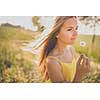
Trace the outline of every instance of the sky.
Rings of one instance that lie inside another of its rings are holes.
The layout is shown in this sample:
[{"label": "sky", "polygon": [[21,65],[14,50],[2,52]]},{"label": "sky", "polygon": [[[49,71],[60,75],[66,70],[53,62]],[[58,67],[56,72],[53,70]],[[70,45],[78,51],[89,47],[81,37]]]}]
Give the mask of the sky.
[{"label": "sky", "polygon": [[29,16],[0,16],[0,24],[3,23],[9,23],[15,25],[19,25],[26,28],[27,29],[32,29],[33,31],[34,27],[32,23],[32,19],[31,18],[33,17]]},{"label": "sky", "polygon": [[[37,29],[35,28],[37,27],[33,26],[32,21],[32,16],[0,16],[0,24],[5,23],[9,23],[15,25],[19,25],[26,28],[26,29],[35,30]],[[41,16],[41,20],[42,24],[46,26],[47,30],[46,28],[46,32],[50,30],[52,24],[54,19],[54,17],[47,17]],[[78,30],[79,34],[92,34],[92,33],[91,29],[87,26],[82,24],[82,23],[79,22],[79,29]],[[100,36],[100,26],[97,26],[96,29],[96,34],[99,34]]]}]

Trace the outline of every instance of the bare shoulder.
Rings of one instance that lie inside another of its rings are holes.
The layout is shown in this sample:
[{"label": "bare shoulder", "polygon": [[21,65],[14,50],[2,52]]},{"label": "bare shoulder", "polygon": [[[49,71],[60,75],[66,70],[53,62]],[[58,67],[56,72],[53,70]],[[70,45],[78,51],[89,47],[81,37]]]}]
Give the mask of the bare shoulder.
[{"label": "bare shoulder", "polygon": [[56,59],[51,57],[47,57],[46,60],[46,66],[50,68],[51,66],[51,68],[54,67],[52,68],[56,67],[60,68],[60,64],[59,63]]}]

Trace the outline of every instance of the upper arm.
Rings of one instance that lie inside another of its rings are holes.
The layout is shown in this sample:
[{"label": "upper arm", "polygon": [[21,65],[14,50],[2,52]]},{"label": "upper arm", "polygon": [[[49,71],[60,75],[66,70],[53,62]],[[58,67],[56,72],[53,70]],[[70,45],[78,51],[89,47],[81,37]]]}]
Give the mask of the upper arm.
[{"label": "upper arm", "polygon": [[64,82],[64,78],[62,73],[61,70],[61,66],[60,65],[56,60],[48,58],[46,62],[47,69],[49,77],[52,82]]}]

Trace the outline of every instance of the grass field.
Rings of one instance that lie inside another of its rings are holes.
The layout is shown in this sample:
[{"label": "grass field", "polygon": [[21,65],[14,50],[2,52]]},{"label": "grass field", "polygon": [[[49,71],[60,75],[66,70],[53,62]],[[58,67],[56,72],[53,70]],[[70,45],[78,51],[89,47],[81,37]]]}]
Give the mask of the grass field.
[{"label": "grass field", "polygon": [[[92,39],[92,35],[79,35],[75,44],[74,45],[75,48],[78,54],[84,54],[89,57],[89,58],[91,62],[89,63],[91,63],[92,71],[84,77],[83,78],[82,82],[88,83],[86,82],[92,83],[96,83],[100,82],[100,35],[98,35],[95,37],[95,41],[94,45],[91,44],[92,42],[91,43]],[[85,42],[85,46],[84,44],[82,47],[81,42]]]},{"label": "grass field", "polygon": [[[100,61],[100,53],[99,55],[100,49],[100,44],[99,46],[100,39],[100,35],[97,35],[95,38],[95,42],[93,46],[91,40],[92,42],[92,35],[79,35],[77,40],[74,46],[77,52],[81,54],[82,53],[83,53],[87,56],[94,60],[94,61],[99,63]],[[80,44],[83,40],[86,44],[85,46],[80,46]]]},{"label": "grass field", "polygon": [[[0,26],[0,82],[15,82],[19,83],[20,82],[41,82],[42,79],[40,74],[39,70],[35,61],[37,56],[30,52],[23,51],[21,48],[24,46],[23,43],[27,43],[35,39],[36,39],[36,35],[37,33],[32,32],[32,31],[21,28],[17,28],[5,26]],[[79,35],[79,36],[74,46],[78,54],[84,53],[85,54],[94,61],[92,61],[92,67],[93,65],[96,69],[96,66],[99,66],[100,64],[98,64],[100,61],[100,53],[99,55],[100,50],[100,46],[99,44],[100,40],[100,36],[96,36],[95,43],[94,42],[94,47],[95,48],[91,47],[91,42],[92,36],[90,35]],[[97,69],[88,75],[86,77],[83,81],[84,82],[99,82],[100,79],[99,74],[100,73],[98,69]],[[80,46],[80,42],[81,42],[84,41],[86,42],[86,45],[84,46]]]},{"label": "grass field", "polygon": [[33,32],[32,34],[32,31],[27,30],[20,28],[16,28],[5,26],[1,26],[0,29],[0,82],[41,82],[41,78],[40,75],[39,70],[36,66],[35,61],[34,63],[35,55],[31,54],[33,53],[22,51],[21,48],[23,43],[27,43],[29,41],[34,39],[35,37]]}]

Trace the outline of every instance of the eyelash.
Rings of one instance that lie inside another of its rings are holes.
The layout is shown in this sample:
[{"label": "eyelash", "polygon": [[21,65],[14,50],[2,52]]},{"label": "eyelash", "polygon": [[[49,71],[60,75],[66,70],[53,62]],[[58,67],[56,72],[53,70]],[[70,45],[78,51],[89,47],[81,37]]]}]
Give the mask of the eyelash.
[{"label": "eyelash", "polygon": [[[69,29],[66,31],[72,31],[74,29]],[[78,28],[75,29],[78,30]]]},{"label": "eyelash", "polygon": [[72,31],[72,29],[68,29],[67,31]]}]

